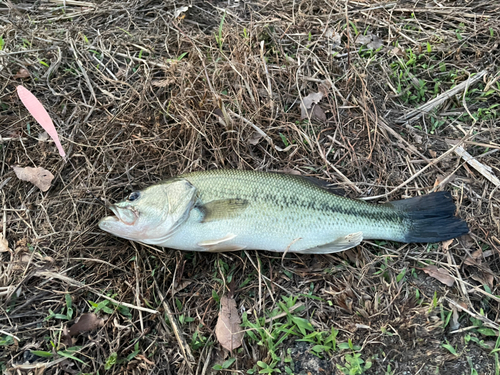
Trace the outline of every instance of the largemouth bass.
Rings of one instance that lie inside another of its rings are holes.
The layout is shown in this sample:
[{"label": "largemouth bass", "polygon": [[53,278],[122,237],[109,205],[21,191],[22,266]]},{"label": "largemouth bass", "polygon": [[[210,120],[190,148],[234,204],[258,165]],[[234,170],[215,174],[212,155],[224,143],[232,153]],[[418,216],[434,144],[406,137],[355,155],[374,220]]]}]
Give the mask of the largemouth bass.
[{"label": "largemouth bass", "polygon": [[134,241],[175,249],[193,251],[232,251],[246,249],[304,253],[332,253],[346,250],[356,246],[363,240],[371,239],[390,240],[408,243],[418,242],[429,243],[447,240],[469,232],[466,222],[455,216],[455,206],[450,192],[439,192],[413,198],[381,204],[373,204],[336,195],[317,183],[301,176],[241,170],[213,170],[185,174],[130,194],[127,200],[108,206],[116,216],[105,217],[98,223],[101,229],[117,236]]}]

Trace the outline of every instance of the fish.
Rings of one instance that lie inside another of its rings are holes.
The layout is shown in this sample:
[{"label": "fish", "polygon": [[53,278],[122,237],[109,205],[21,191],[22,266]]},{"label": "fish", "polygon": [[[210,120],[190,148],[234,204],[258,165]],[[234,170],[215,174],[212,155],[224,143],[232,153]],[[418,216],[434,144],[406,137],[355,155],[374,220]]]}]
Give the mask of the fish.
[{"label": "fish", "polygon": [[188,173],[174,177],[130,194],[126,200],[107,206],[115,215],[102,218],[98,225],[104,231],[122,238],[146,244],[186,251],[219,252],[243,250],[260,250],[309,254],[324,254],[345,251],[358,245],[364,240],[386,240],[407,243],[434,243],[458,237],[469,232],[468,224],[455,214],[456,208],[451,193],[444,191],[386,203],[376,204],[335,194],[322,181],[297,175],[236,169],[218,169]]}]

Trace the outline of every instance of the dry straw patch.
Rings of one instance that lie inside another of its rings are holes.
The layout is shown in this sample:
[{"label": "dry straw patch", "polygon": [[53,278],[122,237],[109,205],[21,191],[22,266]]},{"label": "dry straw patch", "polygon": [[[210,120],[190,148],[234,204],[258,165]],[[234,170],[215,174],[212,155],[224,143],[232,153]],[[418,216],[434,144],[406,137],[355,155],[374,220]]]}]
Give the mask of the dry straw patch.
[{"label": "dry straw patch", "polygon": [[[235,278],[237,308],[247,310],[250,322],[279,306],[282,297],[297,296],[293,314],[309,321],[317,332],[339,329],[338,341],[352,340],[373,363],[367,373],[384,373],[389,363],[399,373],[471,373],[471,362],[479,373],[493,373],[494,359],[489,350],[465,340],[467,333],[491,346],[491,338],[471,329],[471,318],[485,329],[498,330],[498,297],[500,188],[484,173],[500,176],[500,132],[498,128],[500,9],[491,1],[406,3],[314,1],[244,2],[208,1],[189,4],[157,1],[92,2],[50,1],[0,4],[0,143],[2,159],[0,174],[2,231],[9,244],[1,254],[0,365],[9,372],[130,373],[205,374],[228,357],[214,341],[219,297],[227,293],[228,278]],[[305,256],[247,252],[214,255],[168,251],[130,243],[100,232],[95,224],[106,213],[98,198],[118,201],[133,191],[188,170],[231,168],[283,171],[318,177],[341,186],[349,196],[386,201],[442,189],[451,190],[472,234],[443,246],[362,243],[357,249],[333,256]],[[19,83],[28,88],[44,103],[55,123],[69,158],[64,163],[52,142],[38,137],[41,132],[15,94]],[[285,358],[290,348],[298,372],[318,363],[331,374],[346,364],[345,351],[328,353],[317,363],[311,354],[298,353],[295,335],[276,346],[276,354]],[[242,350],[233,352],[232,370],[261,369],[256,362],[274,363],[268,348],[246,336]],[[92,311],[104,319],[104,326],[74,337],[77,350],[68,352],[60,336],[79,316]],[[46,194],[15,177],[10,165],[44,167],[56,177]],[[317,102],[323,115],[301,120],[301,99],[327,88],[327,93]],[[419,271],[431,262],[456,281],[451,288]],[[443,327],[449,312],[459,313],[458,333]],[[485,170],[467,163],[457,152],[459,146],[477,159]],[[457,356],[441,346],[446,340],[460,352]],[[443,101],[420,108],[442,93]],[[371,43],[382,50],[369,52],[363,45]],[[278,319],[267,319],[269,333]],[[447,91],[466,81],[458,93]],[[37,351],[46,351],[51,357],[36,356]],[[472,73],[484,74],[473,83]]]}]

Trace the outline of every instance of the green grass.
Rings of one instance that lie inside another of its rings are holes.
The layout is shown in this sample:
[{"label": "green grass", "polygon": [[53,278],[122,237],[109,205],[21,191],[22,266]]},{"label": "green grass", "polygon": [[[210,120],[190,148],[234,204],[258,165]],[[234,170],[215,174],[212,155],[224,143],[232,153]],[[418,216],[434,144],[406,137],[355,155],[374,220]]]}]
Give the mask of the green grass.
[{"label": "green grass", "polygon": [[[353,344],[350,339],[345,343],[338,343],[337,338],[339,331],[332,327],[329,331],[321,331],[314,327],[309,320],[298,315],[305,309],[304,305],[295,309],[299,297],[288,297],[282,296],[282,300],[277,302],[277,307],[271,311],[266,312],[265,316],[249,317],[247,313],[243,313],[242,326],[246,331],[246,338],[249,343],[264,348],[270,360],[266,362],[261,361],[257,362],[257,366],[250,370],[248,374],[270,374],[279,372],[277,367],[281,360],[284,348],[292,342],[306,342],[310,344],[310,353],[321,358],[329,358],[336,352],[348,351],[342,354],[345,363],[339,369],[347,374],[361,374],[371,366],[371,361],[365,361],[361,358],[360,347]],[[290,356],[289,348],[285,360],[285,372],[293,375],[293,362]],[[285,316],[279,318],[274,318],[281,314]]]}]

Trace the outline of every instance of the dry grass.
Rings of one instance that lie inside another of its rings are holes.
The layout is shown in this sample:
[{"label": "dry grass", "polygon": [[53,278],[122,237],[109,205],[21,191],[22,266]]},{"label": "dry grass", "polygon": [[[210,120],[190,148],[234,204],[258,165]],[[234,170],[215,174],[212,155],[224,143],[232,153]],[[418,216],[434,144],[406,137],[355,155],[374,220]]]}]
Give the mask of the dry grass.
[{"label": "dry grass", "polygon": [[[499,76],[500,9],[493,1],[405,3],[315,1],[241,2],[197,2],[177,18],[178,2],[143,1],[90,3],[53,0],[0,4],[0,143],[2,159],[0,177],[3,233],[11,250],[1,254],[0,295],[0,339],[8,340],[1,347],[0,364],[11,373],[102,373],[112,352],[121,360],[134,353],[134,358],[112,366],[109,373],[206,374],[226,357],[212,335],[219,307],[214,296],[226,293],[228,275],[235,277],[238,306],[259,317],[275,307],[282,296],[298,296],[305,309],[299,315],[308,319],[318,331],[340,330],[338,341],[352,339],[375,364],[366,373],[383,374],[390,363],[395,373],[470,373],[473,362],[479,374],[493,373],[495,362],[489,350],[463,341],[470,332],[490,346],[489,339],[471,328],[470,316],[483,321],[486,327],[498,329],[499,307],[500,189],[450,150],[458,142],[498,177],[500,173],[500,131],[494,105],[500,101]],[[445,189],[452,191],[462,216],[468,221],[472,233],[446,246],[364,243],[356,249],[333,256],[301,256],[288,253],[284,259],[271,253],[197,254],[151,248],[109,236],[95,226],[106,211],[94,197],[116,201],[141,188],[182,172],[214,168],[276,170],[314,176],[340,185],[349,196],[394,199]],[[50,340],[58,346],[65,319],[46,319],[50,313],[66,311],[66,293],[72,297],[73,319],[90,310],[91,304],[111,299],[104,327],[76,337],[78,361],[55,354],[50,358],[36,357],[31,351],[52,351]],[[43,101],[54,120],[69,157],[62,162],[53,143],[37,140],[41,131],[17,98],[15,87],[21,83]],[[412,122],[399,121],[402,116],[485,69],[485,77]],[[327,116],[325,123],[300,119],[300,101],[325,81],[331,84],[329,95],[320,103]],[[47,194],[16,178],[10,165],[43,166],[57,176]],[[244,373],[259,361],[271,362],[267,349],[247,340],[232,369]],[[450,289],[418,270],[430,262],[446,269],[457,282]],[[367,31],[380,37],[384,48],[377,52],[361,51],[355,35]],[[452,334],[443,323],[455,300],[467,308],[460,313],[460,332]],[[333,374],[336,363],[345,363],[345,356],[337,351],[323,360]],[[277,351],[283,355],[297,344],[291,339],[283,342]],[[485,259],[472,264],[469,257],[482,248]],[[459,351],[457,357],[441,346],[446,339]],[[29,78],[15,78],[21,68],[29,71]],[[194,335],[205,338],[198,347],[192,343]]]}]

